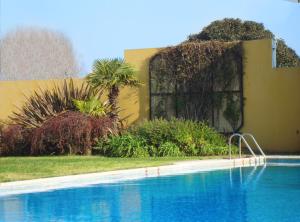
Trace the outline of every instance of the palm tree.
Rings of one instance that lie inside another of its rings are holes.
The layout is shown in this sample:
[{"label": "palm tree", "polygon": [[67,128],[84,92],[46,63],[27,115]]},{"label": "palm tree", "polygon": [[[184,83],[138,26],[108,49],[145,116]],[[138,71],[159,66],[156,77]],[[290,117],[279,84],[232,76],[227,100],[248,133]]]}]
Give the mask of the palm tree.
[{"label": "palm tree", "polygon": [[140,83],[135,76],[135,72],[132,66],[121,59],[101,59],[95,61],[93,65],[93,69],[91,73],[86,77],[87,81],[92,87],[96,89],[105,87],[108,91],[108,98],[109,104],[112,110],[110,116],[115,122],[119,119],[117,108],[117,99],[119,95],[120,89],[121,87],[126,86],[137,87]]}]

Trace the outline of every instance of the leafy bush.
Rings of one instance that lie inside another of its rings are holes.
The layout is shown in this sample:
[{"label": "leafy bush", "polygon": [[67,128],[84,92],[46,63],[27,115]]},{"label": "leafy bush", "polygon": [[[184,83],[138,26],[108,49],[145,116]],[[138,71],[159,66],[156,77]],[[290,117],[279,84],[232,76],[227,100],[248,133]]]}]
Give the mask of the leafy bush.
[{"label": "leafy bush", "polygon": [[175,156],[173,157],[183,156],[182,152],[181,152],[179,147],[174,143],[170,142],[166,142],[164,143],[159,147],[158,152],[158,156],[162,157],[167,156]]},{"label": "leafy bush", "polygon": [[28,155],[30,152],[30,144],[31,130],[23,127],[19,125],[6,125],[8,126],[3,126],[1,130],[0,149],[0,156],[13,156]]},{"label": "leafy bush", "polygon": [[171,123],[165,120],[154,120],[152,121],[146,121],[141,124],[140,124],[129,129],[129,132],[133,134],[141,137],[145,139],[147,143],[152,145],[156,147],[158,147],[163,143],[167,141],[168,141],[172,142],[174,137],[172,130]]},{"label": "leafy bush", "polygon": [[112,120],[107,117],[98,118],[89,116],[85,114],[78,112],[69,111],[61,113],[57,116],[51,118],[45,122],[40,127],[33,130],[31,145],[31,154],[36,155],[42,155],[75,154],[88,154],[91,150],[91,146],[95,145],[96,139],[100,137],[102,138],[107,136],[114,131]]},{"label": "leafy bush", "polygon": [[[115,157],[148,157],[149,155],[146,143],[144,139],[140,137],[129,134],[122,134],[124,135],[114,136],[110,137],[104,146],[103,153],[108,156]],[[103,142],[101,145],[103,146]]]},{"label": "leafy bush", "polygon": [[204,123],[195,121],[176,119],[172,119],[169,121],[161,119],[155,119],[157,120],[148,121],[133,127],[128,130],[132,135],[136,136],[145,140],[148,147],[153,146],[151,149],[153,150],[157,149],[158,156],[166,151],[160,151],[160,149],[167,149],[172,146],[176,149],[175,145],[179,148],[180,152],[184,155],[190,156],[201,155],[213,155],[228,154],[228,148],[225,137],[224,137]]}]

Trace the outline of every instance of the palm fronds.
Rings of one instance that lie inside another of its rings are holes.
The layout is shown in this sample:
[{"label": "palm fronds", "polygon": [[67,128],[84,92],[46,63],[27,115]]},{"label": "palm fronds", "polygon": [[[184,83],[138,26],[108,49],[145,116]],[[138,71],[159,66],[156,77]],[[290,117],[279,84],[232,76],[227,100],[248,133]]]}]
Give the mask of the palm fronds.
[{"label": "palm fronds", "polygon": [[102,86],[106,88],[110,88],[114,86],[118,87],[127,86],[135,86],[139,85],[139,81],[136,79],[135,72],[134,68],[123,60],[121,59],[102,59],[100,60],[96,60],[94,63],[92,73],[89,74],[86,78],[88,83],[92,85],[92,86],[96,88],[100,86]]},{"label": "palm fronds", "polygon": [[86,78],[87,81],[92,87],[96,89],[100,87],[103,87],[108,90],[108,100],[111,110],[110,117],[116,121],[119,119],[117,111],[117,101],[121,87],[126,86],[132,86],[130,87],[138,86],[140,83],[135,75],[136,73],[133,67],[129,64],[124,61],[124,60],[116,58],[117,59],[108,59],[96,60],[94,63],[92,72]]},{"label": "palm fronds", "polygon": [[94,97],[93,97],[88,100],[78,100],[74,99],[73,102],[77,109],[82,113],[97,117],[101,117],[105,116],[109,113],[110,109],[110,106],[109,106],[107,101],[103,102],[101,102],[98,98]]}]

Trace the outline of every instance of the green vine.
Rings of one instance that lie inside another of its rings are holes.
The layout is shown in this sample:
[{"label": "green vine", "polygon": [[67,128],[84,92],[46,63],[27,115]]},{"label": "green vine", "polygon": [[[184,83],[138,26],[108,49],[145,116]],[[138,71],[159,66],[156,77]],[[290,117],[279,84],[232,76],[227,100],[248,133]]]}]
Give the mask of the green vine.
[{"label": "green vine", "polygon": [[[189,41],[173,47],[168,47],[155,54],[150,62],[151,88],[151,92],[157,94],[156,104],[161,104],[157,100],[165,101],[175,95],[176,101],[174,102],[178,117],[189,119],[204,120],[212,123],[212,110],[217,113],[222,113],[223,116],[231,126],[234,131],[240,120],[240,100],[235,97],[233,93],[241,89],[240,80],[242,73],[242,61],[243,49],[240,41],[229,42],[213,41]],[[165,107],[165,111],[164,116],[159,116],[162,111],[162,107],[157,107],[153,104],[152,110],[154,117],[166,117],[168,113],[174,115],[175,111],[171,107]]]},{"label": "green vine", "polygon": [[238,125],[239,119],[239,114],[240,110],[239,106],[239,102],[236,101],[236,97],[235,99],[234,96],[230,95],[227,96],[227,101],[226,108],[223,113],[224,117],[225,117],[232,127],[235,130]]}]

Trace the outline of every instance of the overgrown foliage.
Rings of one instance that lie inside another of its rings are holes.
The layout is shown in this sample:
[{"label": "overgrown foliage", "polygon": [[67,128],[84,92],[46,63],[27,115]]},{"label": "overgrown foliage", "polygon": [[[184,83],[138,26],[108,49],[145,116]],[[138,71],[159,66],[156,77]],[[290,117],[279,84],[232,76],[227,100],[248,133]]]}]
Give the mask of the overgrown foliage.
[{"label": "overgrown foliage", "polygon": [[124,133],[126,134],[114,136],[108,139],[105,144],[104,148],[105,152],[102,154],[112,157],[135,157],[133,158],[142,157],[148,157],[149,155],[147,148],[148,148],[143,138],[129,134],[130,133]]},{"label": "overgrown foliage", "polygon": [[242,101],[241,94],[236,91],[241,91],[242,65],[242,59],[243,51],[241,42],[197,41],[181,43],[180,45],[166,48],[158,52],[150,61],[151,89],[152,93],[160,94],[163,96],[156,96],[152,101],[152,112],[155,116],[151,117],[160,117],[169,118],[173,116],[178,118],[191,119],[203,121],[203,120],[212,122],[219,118],[219,113],[212,116],[212,112],[226,113],[231,114],[223,117],[231,117],[228,121],[231,125],[231,131],[236,130],[241,117],[240,109],[233,109],[232,106],[241,107]]},{"label": "overgrown foliage", "polygon": [[175,157],[182,156],[184,155],[182,151],[180,149],[175,143],[171,142],[166,142],[159,146],[159,147],[156,155],[162,157],[167,156],[171,156]]},{"label": "overgrown foliage", "polygon": [[277,63],[277,67],[300,67],[300,58],[297,54],[292,48],[288,47],[283,39],[278,39],[277,42],[277,49],[276,53]]},{"label": "overgrown foliage", "polygon": [[97,138],[104,138],[114,131],[113,125],[111,120],[107,117],[98,118],[94,117],[78,112],[68,111],[69,112],[64,112],[56,116],[49,119],[40,126],[40,127],[33,130],[31,144],[31,155],[47,155],[70,154],[87,154],[91,152],[91,146],[95,144]]},{"label": "overgrown foliage", "polygon": [[[166,48],[161,50],[153,56],[150,62],[151,98],[151,118],[164,118],[169,119],[173,117],[203,121],[207,121],[220,132],[232,132],[237,131],[242,127],[243,94],[242,79],[243,69],[243,49],[240,41],[268,38],[274,38],[274,34],[265,28],[263,24],[250,21],[242,21],[239,19],[226,19],[213,22],[199,33],[189,36],[188,40],[176,46]],[[300,66],[300,58],[295,52],[287,46],[283,40],[278,39],[277,46],[277,66],[282,67]]]},{"label": "overgrown foliage", "polygon": [[196,121],[179,119],[164,120],[162,119],[156,119],[151,121],[147,121],[129,129],[129,132],[136,136],[144,138],[149,146],[153,146],[157,148],[159,153],[160,147],[164,144],[168,142],[176,144],[179,147],[180,151],[189,156],[203,155],[207,155],[204,150],[207,150],[214,146],[215,150],[215,155],[228,153],[227,145],[225,137],[221,135],[205,123]]},{"label": "overgrown foliage", "polygon": [[156,157],[171,156],[196,156],[219,155],[224,155],[228,154],[228,147],[225,138],[214,130],[209,127],[205,123],[194,121],[175,119],[169,121],[161,119],[155,119],[157,120],[148,121],[132,127],[127,131],[120,135],[115,135],[104,141],[100,139],[95,147],[101,155],[119,157],[141,157],[152,156]]},{"label": "overgrown foliage", "polygon": [[27,97],[25,104],[20,108],[18,112],[15,112],[9,117],[15,124],[23,126],[27,128],[32,128],[41,126],[48,118],[55,116],[62,112],[69,110],[70,111],[76,111],[77,109],[73,101],[78,100],[88,101],[92,97],[100,100],[103,91],[99,86],[97,90],[95,90],[92,87],[85,83],[83,83],[79,86],[75,85],[72,79],[64,80],[63,84],[55,84],[54,89],[47,89],[43,90],[35,91],[31,96]]},{"label": "overgrown foliage", "polygon": [[230,41],[243,40],[251,40],[267,38],[273,38],[274,34],[269,30],[265,29],[264,25],[262,23],[258,23],[253,21],[243,21],[239,19],[227,18],[221,20],[217,20],[208,25],[209,26],[204,27],[200,33],[194,34],[189,36],[190,41],[198,40],[202,40],[206,41],[211,40]]},{"label": "overgrown foliage", "polygon": [[[165,71],[162,75],[172,75],[173,79],[179,81],[184,81],[195,80],[196,77],[201,78],[209,78],[209,72],[216,71],[219,76],[215,76],[218,78],[223,78],[224,82],[224,87],[231,85],[231,81],[234,74],[233,74],[226,70],[222,70],[229,73],[225,74],[232,76],[230,78],[219,72],[223,71],[217,68],[226,68],[226,63],[235,63],[240,64],[241,60],[242,52],[242,47],[240,42],[227,42],[213,41],[205,42],[199,41],[190,42],[184,43],[174,47],[168,47],[162,50],[156,54],[154,58],[158,56],[161,60],[157,61],[161,63],[160,70]],[[201,73],[207,73],[207,75],[201,75]],[[194,87],[198,86],[196,82],[194,86]],[[204,87],[210,87],[205,84]],[[197,91],[197,88],[192,89]],[[220,67],[215,68],[216,65]],[[229,67],[232,69],[234,67]]]},{"label": "overgrown foliage", "polygon": [[[191,35],[189,36],[188,41],[194,41],[196,40],[207,41],[215,40],[222,41],[252,40],[268,38],[275,38],[275,36],[270,30],[266,29],[262,23],[258,23],[253,21],[243,21],[239,19],[225,18],[227,19],[219,20],[213,22],[202,30],[200,33]],[[289,67],[300,66],[300,58],[293,49],[289,48],[286,44],[283,39],[278,39],[277,50],[277,67]]]}]

